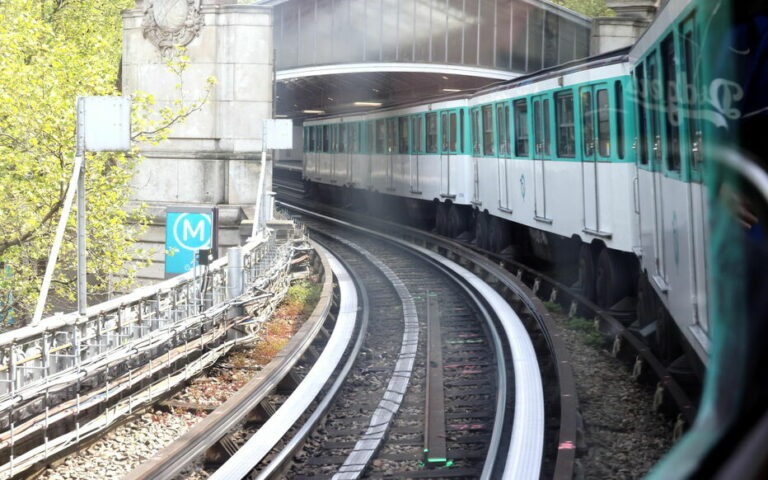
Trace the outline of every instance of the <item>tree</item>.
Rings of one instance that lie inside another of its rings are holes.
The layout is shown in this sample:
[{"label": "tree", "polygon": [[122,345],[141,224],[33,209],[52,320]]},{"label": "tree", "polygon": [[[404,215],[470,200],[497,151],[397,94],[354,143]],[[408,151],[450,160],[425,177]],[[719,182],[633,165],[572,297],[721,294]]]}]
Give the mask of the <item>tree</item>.
[{"label": "tree", "polygon": [[558,4],[575,11],[591,17],[612,16],[616,14],[610,8],[606,7],[606,3],[605,0],[554,0],[554,3]]},{"label": "tree", "polygon": [[[0,267],[0,320],[27,319],[35,304],[72,168],[75,143],[75,100],[77,96],[119,95],[117,81],[121,51],[122,22],[120,11],[134,6],[134,0],[5,0],[0,3]],[[147,221],[143,211],[125,209],[130,196],[129,181],[140,158],[134,153],[87,155],[88,256],[89,289],[95,292],[128,285],[133,277],[131,245]],[[169,127],[199,108],[204,99],[153,112],[151,95],[139,95],[135,102],[140,141],[159,141],[166,137]],[[53,291],[60,298],[72,300],[76,292],[75,215],[68,220],[68,226],[53,284]],[[187,59],[178,54],[171,62],[181,78]]]}]

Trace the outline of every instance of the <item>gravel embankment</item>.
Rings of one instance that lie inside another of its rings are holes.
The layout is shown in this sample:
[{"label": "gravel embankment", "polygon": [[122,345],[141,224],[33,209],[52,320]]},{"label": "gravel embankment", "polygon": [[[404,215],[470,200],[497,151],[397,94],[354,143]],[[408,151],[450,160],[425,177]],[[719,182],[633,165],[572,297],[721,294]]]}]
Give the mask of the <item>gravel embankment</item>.
[{"label": "gravel embankment", "polygon": [[584,426],[585,444],[578,452],[577,469],[577,479],[641,479],[648,471],[671,447],[672,425],[664,416],[652,410],[653,392],[649,386],[639,384],[632,379],[628,368],[617,360],[605,349],[596,345],[593,334],[585,333],[583,329],[567,328],[574,324],[562,315],[555,314],[561,327],[564,340],[571,354],[571,360],[577,384],[577,389]]}]

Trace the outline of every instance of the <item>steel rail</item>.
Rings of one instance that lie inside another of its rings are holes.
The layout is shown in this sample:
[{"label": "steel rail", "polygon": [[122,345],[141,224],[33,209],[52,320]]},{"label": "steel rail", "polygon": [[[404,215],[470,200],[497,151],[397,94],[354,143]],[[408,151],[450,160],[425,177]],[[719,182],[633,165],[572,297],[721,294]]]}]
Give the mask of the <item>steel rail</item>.
[{"label": "steel rail", "polygon": [[[378,236],[400,246],[405,249],[417,252],[423,257],[429,258],[458,275],[484,298],[499,320],[511,350],[515,375],[515,400],[514,417],[510,445],[504,460],[503,474],[504,478],[525,479],[537,479],[542,465],[544,434],[544,409],[543,388],[536,353],[526,330],[519,316],[497,292],[472,272],[434,252],[390,235],[372,231],[350,223],[315,213],[299,207],[284,205],[305,215],[332,221],[349,228]],[[503,427],[495,424],[494,429]]]},{"label": "steel rail", "polygon": [[[291,455],[296,452],[319,422],[327,413],[333,400],[341,389],[355,363],[362,348],[368,329],[370,314],[370,303],[364,282],[351,266],[342,258],[336,258],[349,273],[359,293],[359,301],[361,306],[359,314],[359,331],[356,341],[349,354],[347,360],[338,375],[332,386],[307,420],[291,439],[259,473],[256,480],[265,480],[269,478],[275,478],[276,473],[286,464]],[[327,248],[321,241],[314,239],[317,243]]]},{"label": "steel rail", "polygon": [[245,444],[208,478],[212,480],[231,480],[245,478],[281,440],[292,426],[296,424],[305,413],[343,360],[343,355],[352,340],[357,320],[358,302],[356,289],[352,278],[340,262],[317,244],[315,247],[326,259],[335,276],[339,291],[339,304],[334,327],[328,342],[320,355],[315,361],[311,369],[285,402]]}]

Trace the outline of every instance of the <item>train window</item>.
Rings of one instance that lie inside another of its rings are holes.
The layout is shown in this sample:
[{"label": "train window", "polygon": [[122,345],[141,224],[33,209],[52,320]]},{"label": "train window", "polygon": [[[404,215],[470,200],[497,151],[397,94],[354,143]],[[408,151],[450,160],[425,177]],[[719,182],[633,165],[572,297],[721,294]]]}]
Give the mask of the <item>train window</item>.
[{"label": "train window", "polygon": [[388,118],[387,121],[387,153],[395,153],[397,149],[396,147],[397,141],[397,118]]},{"label": "train window", "polygon": [[[459,118],[456,112],[452,111],[450,115],[451,121],[451,139],[452,151],[455,153],[459,153],[463,151],[463,144],[461,138],[461,130],[460,125]],[[460,113],[462,120],[463,118],[463,110]]]},{"label": "train window", "polygon": [[663,85],[662,93],[664,96],[664,103],[666,108],[665,123],[665,129],[667,145],[666,157],[668,170],[672,171],[679,172],[681,168],[680,143],[679,114],[679,110],[676,90],[677,86],[675,74],[675,57],[674,38],[673,34],[669,34],[661,45]]},{"label": "train window", "polygon": [[614,110],[616,130],[616,150],[619,159],[624,159],[625,155],[624,121],[625,121],[624,109],[623,86],[621,82],[617,80],[614,84],[616,106]]},{"label": "train window", "polygon": [[360,153],[359,130],[359,123],[356,122],[348,125],[348,142],[347,140],[348,151],[352,153]]},{"label": "train window", "polygon": [[398,117],[399,129],[399,153],[403,154],[409,152],[410,147],[409,142],[409,138],[408,117]]},{"label": "train window", "polygon": [[437,153],[438,149],[437,134],[437,113],[426,113],[426,139],[427,153]]},{"label": "train window", "polygon": [[560,157],[575,157],[575,151],[574,104],[573,95],[571,92],[556,94],[555,100],[556,106],[556,125],[557,155]]},{"label": "train window", "polygon": [[375,135],[375,153],[386,153],[386,119],[380,119],[376,120],[375,127],[376,132]]},{"label": "train window", "polygon": [[649,58],[648,69],[648,87],[645,105],[649,108],[650,114],[650,129],[651,141],[653,146],[652,153],[654,164],[658,165],[661,159],[661,138],[658,113],[656,108],[659,97],[658,74],[657,62],[654,51]]},{"label": "train window", "polygon": [[364,122],[364,128],[366,141],[365,150],[368,154],[372,153],[375,145],[375,128],[373,122]]},{"label": "train window", "polygon": [[550,135],[549,100],[546,99],[541,101],[534,101],[534,135],[537,148],[537,152],[546,155],[550,155],[550,146],[551,142]]},{"label": "train window", "polygon": [[493,126],[493,112],[492,105],[486,105],[482,107],[483,142],[483,155],[490,156],[495,154],[495,142]]},{"label": "train window", "polygon": [[598,152],[601,157],[606,157],[610,156],[610,111],[608,90],[604,89],[599,89],[597,92],[597,124]]},{"label": "train window", "polygon": [[582,91],[581,96],[582,129],[583,147],[584,155],[590,157],[594,155],[594,128],[592,108],[592,92],[588,90],[586,91]]},{"label": "train window", "polygon": [[521,157],[528,156],[529,148],[529,138],[527,118],[528,112],[527,103],[525,99],[514,101],[515,127],[515,155]]},{"label": "train window", "polygon": [[477,108],[473,108],[471,112],[472,141],[473,143],[473,155],[478,156],[481,154],[481,145],[480,141],[481,137],[481,129],[480,125],[481,121],[480,110]]},{"label": "train window", "polygon": [[459,110],[458,115],[455,113],[450,114],[455,117],[453,137],[456,144],[456,153],[464,153],[464,131],[463,127],[464,123],[464,110]]},{"label": "train window", "polygon": [[346,151],[347,135],[347,124],[341,124],[338,126],[337,149],[335,150],[342,153]]},{"label": "train window", "polygon": [[699,55],[694,34],[694,19],[690,18],[683,23],[681,38],[682,43],[681,48],[683,57],[682,61],[684,78],[681,85],[685,92],[684,97],[687,111],[685,116],[687,123],[688,143],[687,148],[691,153],[691,168],[695,171],[700,171],[702,159],[701,154],[701,127],[699,121],[699,116],[695,113],[696,105],[696,94],[698,90],[696,80],[699,76],[695,70],[701,62],[695,62]]},{"label": "train window", "polygon": [[322,152],[326,153],[330,153],[331,141],[330,136],[331,134],[329,125],[322,125]]},{"label": "train window", "polygon": [[496,119],[498,135],[498,150],[500,155],[505,156],[509,155],[510,151],[509,126],[509,116],[510,110],[508,104],[496,104]]},{"label": "train window", "polygon": [[306,130],[307,144],[307,151],[310,152],[314,152],[315,150],[315,128],[314,126],[310,126],[305,129]]},{"label": "train window", "polygon": [[457,153],[459,149],[459,132],[458,117],[456,111],[446,111],[441,113],[442,149],[442,153]]},{"label": "train window", "polygon": [[412,131],[412,148],[414,153],[424,153],[423,134],[423,116],[414,116],[411,121]]},{"label": "train window", "polygon": [[646,112],[646,84],[644,76],[644,67],[641,63],[636,69],[634,73],[635,79],[637,109],[638,135],[636,144],[638,149],[638,158],[641,165],[648,165],[647,135]]}]

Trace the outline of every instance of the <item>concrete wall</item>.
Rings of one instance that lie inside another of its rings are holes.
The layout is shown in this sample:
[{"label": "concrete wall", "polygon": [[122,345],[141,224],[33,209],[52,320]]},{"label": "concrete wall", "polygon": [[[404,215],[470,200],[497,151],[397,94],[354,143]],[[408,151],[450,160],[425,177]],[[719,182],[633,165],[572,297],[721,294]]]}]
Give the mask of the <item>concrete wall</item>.
[{"label": "concrete wall", "polygon": [[656,15],[658,4],[658,0],[607,0],[606,5],[615,11],[616,16],[595,18],[593,22],[591,45],[591,50],[593,54],[606,52],[633,45],[646,30]]},{"label": "concrete wall", "polygon": [[[252,5],[237,5],[235,0],[187,0],[187,5],[161,0],[136,1],[136,8],[124,12],[122,83],[124,96],[139,91],[154,94],[157,109],[168,106],[182,98],[187,102],[202,98],[208,77],[215,77],[217,83],[210,98],[201,110],[190,115],[185,122],[174,126],[168,140],[156,145],[141,145],[144,159],[133,180],[134,201],[148,204],[153,217],[152,226],[138,247],[164,252],[164,213],[167,206],[219,206],[222,229],[219,242],[222,247],[240,244],[238,230],[243,220],[253,215],[253,206],[256,202],[262,144],[262,119],[272,118],[274,57],[271,9]],[[184,54],[190,59],[178,90],[179,78],[167,68],[169,50],[165,46],[179,41],[186,44]],[[167,7],[175,9],[177,24],[159,29],[155,12]],[[139,275],[152,279],[162,276],[162,263]]]}]

